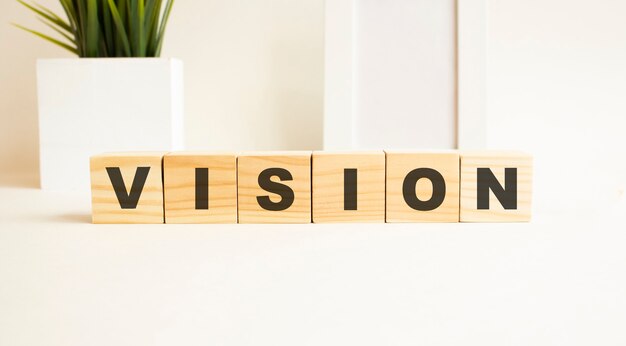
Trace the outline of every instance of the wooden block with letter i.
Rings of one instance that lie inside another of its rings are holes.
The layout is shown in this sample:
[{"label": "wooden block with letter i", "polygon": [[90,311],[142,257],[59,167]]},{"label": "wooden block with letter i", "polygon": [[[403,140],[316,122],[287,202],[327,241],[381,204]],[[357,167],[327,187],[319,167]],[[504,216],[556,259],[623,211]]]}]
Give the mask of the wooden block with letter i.
[{"label": "wooden block with letter i", "polygon": [[92,193],[92,223],[164,223],[162,172],[162,160],[164,153],[151,153],[115,153],[92,156],[90,160],[91,187]]},{"label": "wooden block with letter i", "polygon": [[239,223],[311,223],[311,152],[305,152],[265,152],[240,155],[238,159],[238,207]]},{"label": "wooden block with letter i", "polygon": [[461,152],[461,209],[460,216],[461,222],[519,222],[530,221],[531,215],[532,180],[533,161],[531,155],[518,152]]},{"label": "wooden block with letter i", "polygon": [[383,151],[373,151],[371,152],[314,152],[312,160],[313,184],[313,223],[350,222],[384,222],[385,216],[385,156]]},{"label": "wooden block with letter i", "polygon": [[386,221],[390,223],[399,222],[459,222],[459,154],[455,152],[412,152],[386,151],[386,168],[387,172],[386,187]]},{"label": "wooden block with letter i", "polygon": [[165,223],[237,223],[237,177],[236,168],[237,156],[233,154],[222,153],[181,152],[165,154],[163,162],[164,172],[165,206]]}]

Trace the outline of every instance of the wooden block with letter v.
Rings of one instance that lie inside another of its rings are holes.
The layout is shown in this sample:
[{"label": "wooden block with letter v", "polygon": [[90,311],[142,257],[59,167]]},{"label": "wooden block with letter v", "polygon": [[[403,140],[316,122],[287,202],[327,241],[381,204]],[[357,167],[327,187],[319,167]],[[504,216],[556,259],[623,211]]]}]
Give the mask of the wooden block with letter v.
[{"label": "wooden block with letter v", "polygon": [[459,154],[455,152],[414,152],[386,151],[386,168],[387,172],[386,187],[386,221],[390,223],[397,222],[459,222]]},{"label": "wooden block with letter v", "polygon": [[385,155],[383,151],[374,151],[370,152],[314,152],[312,160],[313,184],[313,207],[312,211],[314,223],[353,222],[384,222],[385,218]]},{"label": "wooden block with letter v", "polygon": [[189,152],[181,152],[166,154],[163,159],[164,175],[165,203],[165,223],[237,223],[237,177],[236,166],[237,158],[236,154],[223,153]]},{"label": "wooden block with letter v", "polygon": [[533,164],[532,156],[521,152],[496,152],[483,151],[479,152],[461,152],[461,181],[460,218],[461,222],[519,222],[530,221],[531,213]]},{"label": "wooden block with letter v", "polygon": [[238,207],[239,223],[311,223],[311,152],[305,152],[264,152],[245,154],[238,156]]},{"label": "wooden block with letter v", "polygon": [[115,153],[92,156],[90,160],[91,187],[92,197],[92,223],[164,223],[162,172],[162,160],[164,153],[138,152],[136,153]]}]

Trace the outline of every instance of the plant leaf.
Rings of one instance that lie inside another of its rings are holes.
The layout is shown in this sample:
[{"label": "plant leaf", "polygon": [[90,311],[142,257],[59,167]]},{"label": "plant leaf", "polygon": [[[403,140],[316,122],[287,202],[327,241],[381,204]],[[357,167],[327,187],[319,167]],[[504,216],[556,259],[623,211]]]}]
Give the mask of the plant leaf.
[{"label": "plant leaf", "polygon": [[74,31],[76,31],[77,23],[76,16],[76,12],[71,0],[60,0],[60,2],[69,20],[69,23],[73,30]]},{"label": "plant leaf", "polygon": [[[18,26],[23,29],[75,53],[80,57],[158,57],[161,53],[166,28],[173,5],[173,0],[59,0],[66,15],[62,17],[45,6],[32,2],[37,0],[16,0],[35,14],[40,21],[63,37],[62,41],[37,31]],[[67,39],[70,44],[64,42]]]},{"label": "plant leaf", "polygon": [[131,56],[131,51],[130,46],[126,32],[122,20],[115,4],[113,0],[107,0],[110,8],[113,19],[117,29],[118,36],[122,40],[124,51],[127,56]]},{"label": "plant leaf", "polygon": [[84,0],[73,0],[76,4],[75,8],[78,10],[77,15],[78,26],[77,30],[81,33],[80,37],[80,41],[79,49],[81,52],[81,57],[88,56],[86,50],[87,45],[86,40],[87,40],[86,35],[86,22],[87,12],[85,6]]},{"label": "plant leaf", "polygon": [[102,8],[102,20],[104,40],[106,46],[107,56],[116,56],[115,45],[115,41],[113,35],[113,26],[109,5],[105,2],[101,2]]},{"label": "plant leaf", "polygon": [[146,34],[148,39],[147,46],[147,55],[154,56],[157,44],[157,31],[159,22],[159,18],[162,1],[160,0],[153,0],[148,3],[146,10],[148,20],[146,23]]},{"label": "plant leaf", "polygon": [[57,45],[73,53],[78,55],[78,52],[76,48],[69,45],[65,43],[51,37],[37,31],[26,28],[17,24],[12,24],[16,27],[33,34],[48,41]]},{"label": "plant leaf", "polygon": [[99,28],[98,11],[97,0],[87,0],[87,7],[86,40],[86,52],[88,57],[98,57],[99,37]]},{"label": "plant leaf", "polygon": [[128,16],[129,24],[129,36],[131,39],[130,44],[131,42],[131,49],[133,53],[133,56],[138,56],[139,49],[138,45],[139,41],[138,18],[138,0],[128,0],[129,6],[130,6],[129,11],[129,18]]},{"label": "plant leaf", "polygon": [[138,22],[136,27],[138,40],[137,44],[138,46],[137,57],[145,57],[146,53],[146,47],[145,42],[146,44],[145,33],[145,7],[144,0],[137,0],[138,4],[137,15],[137,22]]},{"label": "plant leaf", "polygon": [[62,18],[58,15],[48,8],[42,5],[37,3],[33,3],[33,5],[40,9],[42,11],[46,13],[57,20],[58,20],[65,23],[66,24],[71,27],[71,23],[69,23]]},{"label": "plant leaf", "polygon": [[70,36],[66,33],[61,30],[48,22],[40,18],[37,19],[39,20],[44,24],[61,35],[69,41],[73,43],[75,43],[75,39]]},{"label": "plant leaf", "polygon": [[155,57],[159,57],[160,55],[164,37],[165,28],[166,28],[169,17],[174,0],[167,0],[166,6],[161,21],[160,27],[157,34],[158,36],[158,41],[157,46],[155,52]]},{"label": "plant leaf", "polygon": [[72,32],[72,29],[70,25],[66,22],[61,19],[56,15],[51,15],[25,2],[21,0],[17,0],[18,2],[32,11],[36,13],[42,17],[48,20],[54,24],[64,29],[70,33]]}]

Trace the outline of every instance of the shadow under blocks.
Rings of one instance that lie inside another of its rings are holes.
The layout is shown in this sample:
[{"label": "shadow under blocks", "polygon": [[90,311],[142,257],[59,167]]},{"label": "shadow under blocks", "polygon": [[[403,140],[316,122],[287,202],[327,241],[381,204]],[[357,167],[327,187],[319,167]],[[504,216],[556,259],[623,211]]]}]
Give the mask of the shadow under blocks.
[{"label": "shadow under blocks", "polygon": [[92,223],[249,223],[337,223],[462,222],[529,222],[531,217],[533,159],[531,155],[512,151],[362,151],[346,152],[308,151],[278,152],[231,153],[211,152],[136,152],[103,154],[91,157]]}]

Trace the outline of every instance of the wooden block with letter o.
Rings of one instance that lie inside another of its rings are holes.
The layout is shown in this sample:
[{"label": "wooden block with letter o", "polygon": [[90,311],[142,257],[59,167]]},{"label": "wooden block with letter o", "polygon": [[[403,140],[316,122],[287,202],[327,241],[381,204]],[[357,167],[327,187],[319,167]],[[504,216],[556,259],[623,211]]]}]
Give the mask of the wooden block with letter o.
[{"label": "wooden block with letter o", "polygon": [[103,154],[91,157],[90,164],[92,199],[92,223],[164,223],[162,172],[162,160],[164,153],[138,153]]},{"label": "wooden block with letter o", "polygon": [[165,205],[165,223],[237,223],[237,179],[236,166],[237,158],[236,154],[218,153],[182,152],[166,154],[163,161],[164,173]]},{"label": "wooden block with letter o", "polygon": [[455,152],[410,152],[386,151],[386,168],[387,172],[386,187],[386,221],[390,223],[397,222],[459,222],[459,155]]},{"label": "wooden block with letter o", "polygon": [[314,223],[336,222],[384,222],[385,218],[385,156],[383,151],[378,152],[352,152],[338,153],[328,152],[314,152],[312,160],[313,184],[313,206],[312,211]]},{"label": "wooden block with letter o", "polygon": [[311,152],[305,152],[266,152],[246,154],[238,156],[238,211],[240,223],[311,223]]},{"label": "wooden block with letter o", "polygon": [[530,221],[531,213],[532,181],[533,160],[531,155],[518,152],[461,152],[461,198],[460,203],[461,209],[460,218],[462,222],[517,222]]}]

